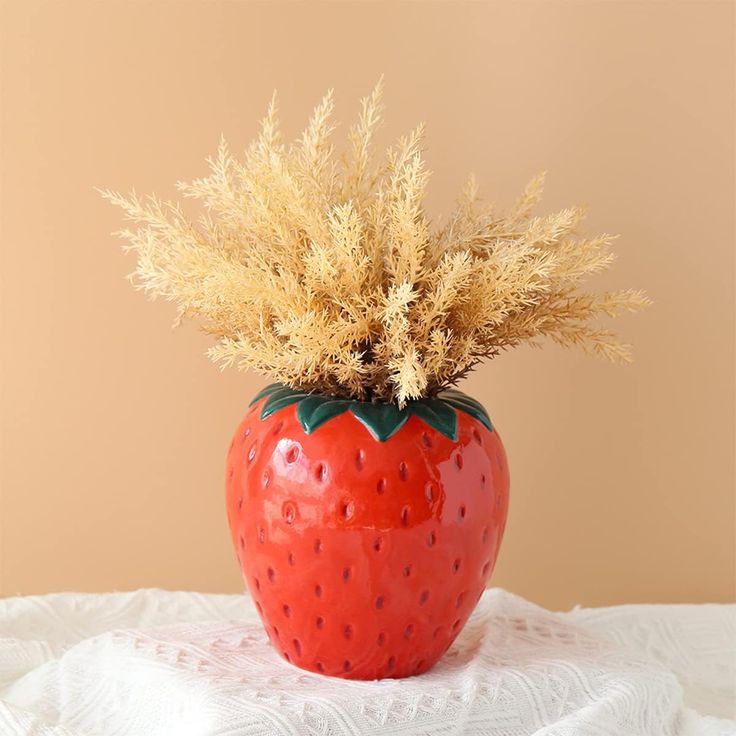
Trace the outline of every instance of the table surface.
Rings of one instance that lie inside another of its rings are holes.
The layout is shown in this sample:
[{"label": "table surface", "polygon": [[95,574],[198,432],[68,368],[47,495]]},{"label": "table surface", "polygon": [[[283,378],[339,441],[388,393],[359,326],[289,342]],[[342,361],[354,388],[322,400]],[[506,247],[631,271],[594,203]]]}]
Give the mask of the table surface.
[{"label": "table surface", "polygon": [[498,588],[486,591],[469,622],[446,656],[429,673],[408,679],[355,683],[306,673],[284,662],[271,648],[248,596],[153,590],[99,594],[61,594],[0,599],[0,734],[45,736],[217,736],[377,734],[477,734],[485,736],[605,736],[695,736],[736,735],[736,605],[633,605],[553,613]]}]

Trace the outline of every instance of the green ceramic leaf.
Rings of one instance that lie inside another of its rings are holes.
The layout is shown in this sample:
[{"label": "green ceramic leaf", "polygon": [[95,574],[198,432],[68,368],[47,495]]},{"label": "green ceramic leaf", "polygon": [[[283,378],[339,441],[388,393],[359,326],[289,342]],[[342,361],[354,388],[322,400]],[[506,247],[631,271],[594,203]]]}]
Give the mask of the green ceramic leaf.
[{"label": "green ceramic leaf", "polygon": [[296,391],[288,387],[281,387],[270,394],[262,406],[260,415],[261,419],[265,419],[275,412],[289,405],[298,402],[309,395],[305,393]]},{"label": "green ceramic leaf", "polygon": [[454,389],[449,389],[438,394],[438,398],[450,405],[465,412],[486,426],[490,432],[494,430],[490,419],[484,407],[479,402],[465,394]]},{"label": "green ceramic leaf", "polygon": [[417,416],[427,424],[452,440],[457,440],[457,415],[455,409],[450,406],[444,401],[437,399],[425,399],[410,403],[407,408],[411,413]]},{"label": "green ceramic leaf", "polygon": [[266,397],[259,416],[264,419],[283,408],[297,402],[297,418],[306,433],[311,433],[331,419],[349,410],[371,433],[378,441],[385,441],[398,431],[413,414],[432,428],[453,440],[457,439],[457,410],[463,411],[482,423],[492,432],[492,424],[483,406],[474,399],[455,389],[445,390],[436,397],[409,402],[405,408],[400,410],[396,405],[353,401],[320,394],[311,394],[276,383],[263,388],[251,401],[251,405]]},{"label": "green ceramic leaf", "polygon": [[324,396],[310,396],[300,401],[297,407],[297,416],[303,429],[307,434],[311,433],[328,420],[345,412],[350,408],[350,401],[335,399]]},{"label": "green ceramic leaf", "polygon": [[409,410],[399,410],[395,404],[375,404],[367,402],[350,402],[350,410],[356,418],[364,424],[375,438],[382,442],[387,440],[405,424],[409,417]]},{"label": "green ceramic leaf", "polygon": [[326,396],[318,394],[314,394],[308,396],[300,401],[297,407],[297,417],[303,428],[307,431],[306,423],[317,408],[331,399]]},{"label": "green ceramic leaf", "polygon": [[283,388],[283,385],[278,383],[270,384],[258,392],[254,397],[248,405],[251,406],[258,402],[261,399],[271,394],[278,389]]}]

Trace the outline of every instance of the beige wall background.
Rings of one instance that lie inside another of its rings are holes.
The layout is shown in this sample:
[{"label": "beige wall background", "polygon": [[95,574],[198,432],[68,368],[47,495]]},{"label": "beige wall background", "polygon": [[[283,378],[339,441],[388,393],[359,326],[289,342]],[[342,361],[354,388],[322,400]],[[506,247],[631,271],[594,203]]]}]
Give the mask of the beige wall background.
[{"label": "beige wall background", "polygon": [[487,197],[508,204],[533,173],[549,170],[547,209],[580,202],[590,205],[589,229],[621,233],[619,265],[599,285],[647,287],[656,305],[643,315],[620,320],[619,327],[636,347],[636,363],[628,369],[604,364],[576,352],[518,350],[482,368],[465,386],[486,404],[506,443],[512,470],[512,499],[508,531],[493,583],[551,607],[650,601],[726,601],[734,598],[734,5],[729,2],[565,2],[389,3],[103,2],[19,0],[2,4],[1,239],[1,350],[0,591],[4,595],[62,590],[109,590],[153,586],[218,591],[242,590],[224,514],[223,465],[228,441],[252,394],[265,382],[257,376],[218,372],[203,355],[209,340],[191,325],[172,332],[172,307],[147,301],[123,280],[133,266],[109,233],[120,225],[119,214],[99,199],[92,186],[172,193],[175,180],[199,176],[222,131],[238,147],[251,137],[274,87],[280,90],[285,128],[295,134],[325,89],[335,86],[342,120],[356,113],[358,99],[385,72],[389,121],[385,136],[395,137],[422,119],[428,124],[428,160],[434,172],[430,210],[445,212],[468,171],[476,172]]}]

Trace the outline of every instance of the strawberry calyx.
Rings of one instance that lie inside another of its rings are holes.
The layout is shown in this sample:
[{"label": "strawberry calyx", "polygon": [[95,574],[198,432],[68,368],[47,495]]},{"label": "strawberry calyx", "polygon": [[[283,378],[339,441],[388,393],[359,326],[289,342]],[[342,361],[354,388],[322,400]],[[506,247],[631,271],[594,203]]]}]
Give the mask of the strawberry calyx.
[{"label": "strawberry calyx", "polygon": [[251,402],[251,406],[266,397],[260,411],[260,418],[264,419],[285,407],[295,404],[297,417],[306,434],[310,434],[334,417],[349,411],[363,424],[378,441],[384,442],[396,433],[412,416],[416,416],[428,425],[453,441],[457,439],[458,424],[456,411],[461,410],[468,414],[492,431],[493,427],[485,408],[476,400],[456,389],[446,389],[434,397],[409,401],[402,409],[395,404],[366,402],[301,391],[275,382],[261,390]]}]

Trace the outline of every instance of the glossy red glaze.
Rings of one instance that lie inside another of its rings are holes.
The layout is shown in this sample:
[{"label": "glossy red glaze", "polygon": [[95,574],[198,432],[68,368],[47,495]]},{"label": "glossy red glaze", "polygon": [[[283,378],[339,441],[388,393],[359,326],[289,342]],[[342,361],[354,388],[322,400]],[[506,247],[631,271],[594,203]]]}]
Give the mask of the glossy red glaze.
[{"label": "glossy red glaze", "polygon": [[227,509],[233,540],[244,577],[274,648],[288,661],[307,670],[352,679],[400,678],[421,673],[433,666],[455,639],[481,596],[494,565],[505,524],[508,502],[509,474],[501,437],[461,410],[458,414],[458,440],[452,441],[414,416],[388,441],[378,442],[351,413],[343,413],[307,435],[297,420],[294,404],[261,421],[259,414],[262,401],[252,407],[235,433],[227,463]]}]

